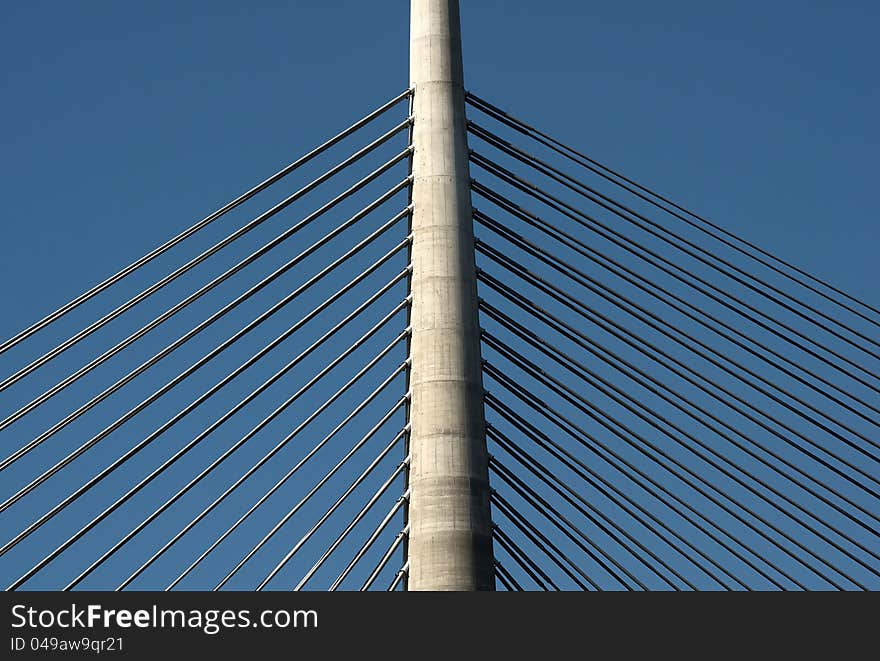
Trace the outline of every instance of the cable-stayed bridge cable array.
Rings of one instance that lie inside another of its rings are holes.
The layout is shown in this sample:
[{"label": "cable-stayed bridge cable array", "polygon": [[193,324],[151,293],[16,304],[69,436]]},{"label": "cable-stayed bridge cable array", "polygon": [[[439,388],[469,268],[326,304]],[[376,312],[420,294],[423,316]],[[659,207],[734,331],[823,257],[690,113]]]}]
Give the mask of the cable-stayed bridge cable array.
[{"label": "cable-stayed bridge cable array", "polygon": [[[573,589],[875,589],[880,585],[878,411],[877,310],[674,203],[473,94],[468,94],[472,180],[486,395],[487,434],[494,482],[493,507],[501,526],[522,535],[520,551],[509,543],[496,547],[508,588]],[[540,557],[553,582],[522,562]],[[582,569],[596,585],[572,579]]]},{"label": "cable-stayed bridge cable array", "polygon": [[[880,311],[724,229],[468,92],[468,134],[485,415],[496,588],[507,590],[632,590],[877,589],[880,585],[880,342]],[[409,572],[412,292],[413,94],[408,90],[101,283],[0,344],[1,529],[0,578],[9,589],[407,589]]]},{"label": "cable-stayed bridge cable array", "polygon": [[[0,548],[8,588],[156,588],[271,587],[303,580],[333,582],[344,589],[393,580],[403,560],[375,565],[404,528],[399,496],[404,460],[408,282],[410,118],[402,115],[412,94],[407,90],[212,214],[0,346],[6,365],[20,364],[0,384],[6,408],[0,427],[6,441],[0,467],[5,479],[0,512],[9,533]],[[321,569],[329,554],[321,545],[371,488],[373,511],[363,513],[331,552],[347,566],[343,575]],[[283,544],[313,517],[320,522],[272,576],[256,577]],[[303,505],[314,496],[337,498],[335,517]],[[272,528],[280,503],[305,496],[301,506]],[[362,457],[371,456],[374,469],[351,486],[346,484]],[[62,339],[32,358],[23,350],[42,337]],[[270,527],[274,538],[260,556],[252,540]],[[380,507],[395,505],[392,516],[375,518]],[[91,313],[99,318],[70,331]],[[82,360],[103,342],[97,357]],[[122,303],[104,302],[116,292]]]}]

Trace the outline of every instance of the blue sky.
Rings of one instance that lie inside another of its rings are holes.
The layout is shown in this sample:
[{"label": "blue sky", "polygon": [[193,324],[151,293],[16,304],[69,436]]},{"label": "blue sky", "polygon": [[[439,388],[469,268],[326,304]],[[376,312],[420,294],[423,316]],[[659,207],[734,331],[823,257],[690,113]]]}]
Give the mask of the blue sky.
[{"label": "blue sky", "polygon": [[[16,289],[7,301],[33,316],[83,289],[145,246],[158,243],[179,227],[406,86],[408,10],[405,2],[331,3],[264,2],[246,6],[239,3],[36,3],[9,8],[3,30],[3,176],[9,232],[3,248],[3,269],[16,273],[40,256],[75,276],[53,286],[54,298],[40,305],[28,289]],[[695,2],[647,3],[513,2],[482,2],[466,5],[463,16],[467,85],[637,177],[853,292],[877,300],[871,286],[877,210],[872,162],[878,143],[878,91],[872,81],[877,48],[871,32],[876,10],[870,3],[758,2],[726,6]],[[42,296],[56,279],[25,270]],[[11,332],[17,323],[6,318],[3,328]],[[114,255],[99,249],[112,240]]]},{"label": "blue sky", "polygon": [[[146,252],[397,93],[407,86],[408,8],[406,2],[281,2],[19,3],[6,9],[0,39],[3,102],[0,106],[0,179],[3,183],[3,231],[0,336],[7,337]],[[731,230],[870,303],[878,305],[876,153],[880,143],[880,95],[875,82],[877,8],[872,3],[752,2],[729,3],[669,2],[586,3],[551,0],[543,3],[497,2],[462,3],[466,84],[470,89]],[[8,357],[3,375],[21,366],[30,353]],[[4,582],[27,559],[21,554],[3,575]],[[35,384],[46,387],[68,372],[54,372]],[[42,419],[25,428],[36,433],[48,425]],[[3,404],[3,416],[18,407]]]}]

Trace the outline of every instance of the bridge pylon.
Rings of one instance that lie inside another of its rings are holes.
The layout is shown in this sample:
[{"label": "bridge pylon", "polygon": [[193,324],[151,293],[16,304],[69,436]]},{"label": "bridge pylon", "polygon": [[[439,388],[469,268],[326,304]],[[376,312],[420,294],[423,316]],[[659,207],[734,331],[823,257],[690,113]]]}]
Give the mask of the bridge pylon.
[{"label": "bridge pylon", "polygon": [[412,274],[411,343],[411,419],[409,489],[408,590],[494,590],[494,577],[486,443],[484,419],[472,217],[471,210],[459,9],[457,0],[411,0],[410,71],[413,100]]}]

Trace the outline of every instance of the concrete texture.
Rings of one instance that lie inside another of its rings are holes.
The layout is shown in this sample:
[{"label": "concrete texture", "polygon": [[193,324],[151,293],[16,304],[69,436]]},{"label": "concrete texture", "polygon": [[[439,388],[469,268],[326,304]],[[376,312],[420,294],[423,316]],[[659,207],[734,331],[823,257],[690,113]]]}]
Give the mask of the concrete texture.
[{"label": "concrete texture", "polygon": [[458,0],[412,0],[410,72],[414,98],[412,295],[411,448],[409,522],[409,590],[494,590],[487,460],[485,438],[471,210],[466,135]]}]

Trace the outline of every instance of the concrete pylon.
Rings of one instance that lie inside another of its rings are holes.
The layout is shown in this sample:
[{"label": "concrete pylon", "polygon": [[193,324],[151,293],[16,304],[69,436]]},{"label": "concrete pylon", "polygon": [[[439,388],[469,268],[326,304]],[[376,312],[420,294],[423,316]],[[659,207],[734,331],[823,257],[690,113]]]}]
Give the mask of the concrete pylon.
[{"label": "concrete pylon", "polygon": [[466,134],[459,9],[457,0],[411,0],[410,73],[413,92],[413,172],[411,356],[411,450],[408,554],[409,566],[408,589],[415,591],[439,590],[454,591],[494,590],[494,579],[486,444],[485,437],[473,239]]}]

